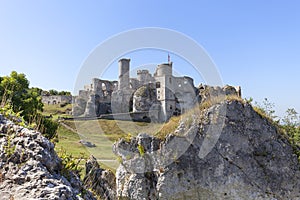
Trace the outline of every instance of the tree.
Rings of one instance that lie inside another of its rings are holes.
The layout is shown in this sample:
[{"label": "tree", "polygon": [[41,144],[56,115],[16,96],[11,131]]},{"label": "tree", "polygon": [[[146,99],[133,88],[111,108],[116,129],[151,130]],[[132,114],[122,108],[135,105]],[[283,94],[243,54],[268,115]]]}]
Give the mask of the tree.
[{"label": "tree", "polygon": [[20,73],[20,74],[14,71],[9,75],[11,76],[0,77],[0,86],[1,108],[9,106],[9,110],[13,111],[9,113],[15,113],[15,117],[23,117],[25,121],[31,124],[35,124],[37,130],[44,134],[44,135],[50,139],[54,137],[58,126],[58,123],[49,119],[48,119],[43,116],[38,112],[43,110],[43,104],[41,100],[41,95],[43,90],[39,88],[29,88],[29,82],[24,74]]},{"label": "tree", "polygon": [[1,104],[2,108],[5,104],[10,103],[14,112],[22,112],[22,115],[26,121],[29,121],[32,117],[36,115],[38,111],[43,111],[43,105],[41,99],[40,94],[42,90],[39,88],[29,88],[29,82],[26,77],[25,74],[21,73],[18,74],[15,70],[9,75],[11,76],[7,76],[0,78],[2,79],[0,83],[1,97],[2,99]]},{"label": "tree", "polygon": [[71,92],[67,91],[61,91],[57,94],[60,95],[62,95],[71,96]]},{"label": "tree", "polygon": [[27,89],[27,91],[24,95],[23,103],[21,107],[21,108],[23,111],[23,113],[25,120],[30,121],[31,121],[34,116],[39,112],[37,111],[43,111],[43,106],[42,99],[40,94],[40,90],[42,89],[36,88],[29,88],[31,89]]},{"label": "tree", "polygon": [[58,95],[58,91],[57,91],[53,89],[52,89],[50,90],[49,91],[50,95]]},{"label": "tree", "polygon": [[1,106],[4,106],[7,102],[11,102],[15,111],[20,111],[21,109],[22,101],[25,93],[29,86],[29,82],[26,78],[24,74],[19,74],[15,71],[12,71],[10,75],[11,76],[6,76],[2,78],[0,85],[1,90],[2,90],[0,94],[1,94],[2,101],[1,102]]}]

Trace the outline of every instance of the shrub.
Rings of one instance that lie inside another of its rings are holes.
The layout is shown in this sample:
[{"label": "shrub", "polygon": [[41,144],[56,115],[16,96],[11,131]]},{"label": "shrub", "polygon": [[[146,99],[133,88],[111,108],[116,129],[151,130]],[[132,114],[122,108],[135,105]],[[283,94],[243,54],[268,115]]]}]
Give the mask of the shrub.
[{"label": "shrub", "polygon": [[57,151],[58,156],[62,159],[62,164],[63,168],[62,171],[63,175],[65,175],[68,179],[69,173],[70,171],[78,175],[82,172],[83,168],[80,164],[81,161],[87,159],[84,157],[86,157],[82,152],[79,157],[76,157],[71,154],[68,154],[64,148],[62,148]]},{"label": "shrub", "polygon": [[142,144],[138,144],[138,147],[137,148],[141,156],[144,156],[145,152],[145,150]]}]

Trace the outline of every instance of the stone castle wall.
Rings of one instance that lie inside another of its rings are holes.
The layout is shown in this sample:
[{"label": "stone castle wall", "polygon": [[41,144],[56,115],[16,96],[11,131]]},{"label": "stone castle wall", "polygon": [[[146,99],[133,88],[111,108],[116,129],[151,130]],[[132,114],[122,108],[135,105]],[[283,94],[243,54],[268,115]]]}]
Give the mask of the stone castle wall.
[{"label": "stone castle wall", "polygon": [[43,104],[54,105],[54,104],[69,103],[67,104],[72,103],[72,96],[60,95],[52,95],[46,96],[48,95],[44,95],[43,94],[42,99]]},{"label": "stone castle wall", "polygon": [[[96,117],[105,114],[111,114],[135,112],[144,112],[149,111],[151,118],[161,121],[166,121],[174,115],[179,115],[192,108],[199,100],[199,90],[202,88],[196,88],[191,77],[186,76],[178,77],[173,76],[172,71],[172,67],[173,63],[171,62],[158,65],[154,75],[150,74],[148,70],[137,70],[137,78],[130,78],[129,74],[130,68],[130,59],[123,59],[125,58],[119,60],[119,81],[111,81],[94,78],[91,84],[84,87],[84,90],[80,90],[78,95],[74,100],[73,113],[75,116]],[[240,94],[240,89],[233,88],[234,92]],[[225,91],[229,91],[228,87]]]}]

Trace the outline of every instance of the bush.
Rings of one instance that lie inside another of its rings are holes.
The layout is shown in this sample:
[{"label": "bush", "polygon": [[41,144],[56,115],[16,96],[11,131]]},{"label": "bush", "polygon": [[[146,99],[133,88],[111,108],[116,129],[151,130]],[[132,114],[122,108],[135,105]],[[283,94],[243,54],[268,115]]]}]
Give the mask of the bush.
[{"label": "bush", "polygon": [[56,136],[56,132],[58,128],[59,125],[58,122],[51,120],[53,119],[47,118],[41,114],[36,114],[35,117],[32,118],[31,123],[34,127],[34,128],[40,132],[47,138],[50,140],[55,138]]},{"label": "bush", "polygon": [[65,149],[62,148],[57,151],[58,156],[62,159],[62,163],[63,167],[62,172],[68,179],[69,173],[70,171],[74,173],[75,174],[80,175],[81,171],[82,173],[83,167],[79,165],[81,161],[86,159],[84,154],[82,154],[78,157],[73,156],[72,154],[68,154]]}]

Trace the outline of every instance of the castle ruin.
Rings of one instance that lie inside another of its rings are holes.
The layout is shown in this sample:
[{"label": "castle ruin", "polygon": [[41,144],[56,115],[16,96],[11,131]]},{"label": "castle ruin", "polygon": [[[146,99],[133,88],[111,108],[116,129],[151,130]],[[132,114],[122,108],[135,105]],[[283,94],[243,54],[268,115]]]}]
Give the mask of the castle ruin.
[{"label": "castle ruin", "polygon": [[67,104],[72,103],[72,96],[64,95],[42,95],[42,103],[46,105],[64,104]]},{"label": "castle ruin", "polygon": [[172,62],[164,63],[158,65],[154,74],[150,74],[148,70],[137,70],[137,74],[136,78],[131,78],[129,73],[130,71],[130,59],[123,58],[118,61],[119,67],[119,77],[118,81],[111,81],[94,78],[91,84],[84,87],[84,90],[79,90],[79,95],[74,98],[73,116],[95,117],[111,115],[116,117],[126,113],[130,113],[130,116],[134,118],[150,119],[152,121],[157,121],[162,122],[167,120],[174,115],[178,115],[193,107],[198,100],[196,93],[197,89],[194,85],[192,78],[187,76],[179,77],[173,76]]}]

